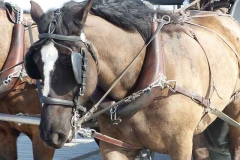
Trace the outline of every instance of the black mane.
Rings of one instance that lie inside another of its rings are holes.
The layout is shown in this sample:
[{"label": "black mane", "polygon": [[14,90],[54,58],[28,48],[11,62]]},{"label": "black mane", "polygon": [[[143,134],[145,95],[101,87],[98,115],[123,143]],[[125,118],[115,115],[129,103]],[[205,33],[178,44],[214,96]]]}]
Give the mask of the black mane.
[{"label": "black mane", "polygon": [[94,14],[101,17],[115,25],[116,25],[128,31],[133,31],[137,30],[142,36],[145,40],[149,38],[150,36],[151,30],[150,30],[152,18],[154,12],[150,9],[145,6],[142,1],[138,0],[117,0],[114,2],[107,3],[100,5],[97,4],[93,6],[91,10]]},{"label": "black mane", "polygon": [[[113,24],[120,27],[125,30],[131,32],[137,30],[142,36],[145,41],[150,37],[151,31],[151,25],[152,18],[154,11],[148,8],[144,5],[142,1],[138,0],[113,0],[110,2],[104,3],[100,0],[96,0],[92,6],[91,11],[94,15],[99,16],[103,18]],[[86,2],[79,2],[72,1],[65,3],[61,10],[61,14],[57,18],[57,26],[56,31],[58,34],[69,35],[76,35],[77,28],[82,28],[81,24],[74,19],[74,15],[84,6]],[[40,33],[48,31],[48,24],[53,20],[54,16],[54,11],[50,10],[42,17],[39,28]]]}]

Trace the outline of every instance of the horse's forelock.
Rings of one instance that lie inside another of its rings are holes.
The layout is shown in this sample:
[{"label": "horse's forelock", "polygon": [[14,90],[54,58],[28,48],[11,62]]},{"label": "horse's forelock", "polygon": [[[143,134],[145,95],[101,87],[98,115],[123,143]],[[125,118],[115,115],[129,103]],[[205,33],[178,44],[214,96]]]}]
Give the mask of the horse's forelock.
[{"label": "horse's forelock", "polygon": [[64,35],[73,35],[80,34],[80,31],[83,27],[80,21],[76,16],[84,6],[86,2],[79,2],[71,1],[66,3],[65,3],[61,10],[61,14],[58,19],[58,25],[60,26],[62,26],[57,28],[57,32]]},{"label": "horse's forelock", "polygon": [[[80,11],[83,8],[84,4],[85,3],[73,2],[75,1],[72,1],[65,3],[63,7],[61,8],[61,12],[60,14],[56,16],[56,28],[55,32],[56,34],[67,35],[75,35],[80,33],[80,29],[83,27],[81,23],[76,19],[73,17],[75,17],[74,15]],[[39,25],[38,23],[39,31],[40,33],[44,33],[48,32],[48,28],[50,23],[54,20],[54,10],[49,10],[49,11],[45,13],[41,19]]]}]

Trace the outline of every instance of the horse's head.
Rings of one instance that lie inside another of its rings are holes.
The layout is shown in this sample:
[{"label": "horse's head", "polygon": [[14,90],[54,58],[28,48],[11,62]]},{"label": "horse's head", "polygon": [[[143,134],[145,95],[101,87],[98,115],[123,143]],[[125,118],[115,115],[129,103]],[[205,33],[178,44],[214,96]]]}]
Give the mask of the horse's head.
[{"label": "horse's head", "polygon": [[85,22],[93,1],[90,0],[86,4],[74,2],[70,2],[66,4],[60,10],[44,12],[38,4],[32,1],[31,4],[31,15],[34,21],[38,24],[38,28],[40,35],[40,41],[31,47],[25,58],[26,62],[26,68],[29,75],[33,78],[38,79],[42,79],[44,83],[43,88],[43,96],[41,99],[43,104],[40,127],[41,138],[49,145],[55,148],[61,148],[72,136],[71,131],[72,127],[71,122],[74,110],[79,110],[80,113],[84,113],[86,109],[81,106],[86,98],[93,93],[97,83],[97,74],[96,59],[92,58],[94,57],[93,53],[90,54],[87,44],[85,35],[83,31]]}]

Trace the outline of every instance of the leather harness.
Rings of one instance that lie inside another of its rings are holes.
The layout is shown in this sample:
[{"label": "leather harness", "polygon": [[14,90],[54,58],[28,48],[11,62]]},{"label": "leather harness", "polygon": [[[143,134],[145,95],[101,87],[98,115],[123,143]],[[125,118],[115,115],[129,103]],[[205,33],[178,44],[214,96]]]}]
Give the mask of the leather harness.
[{"label": "leather harness", "polygon": [[[141,101],[141,98],[150,99],[145,106],[150,104],[152,100],[158,97],[156,93],[160,90],[167,88],[174,93],[178,92],[190,98],[196,102],[204,106],[206,113],[210,113],[214,114],[228,123],[239,128],[240,126],[238,123],[214,107],[211,107],[210,98],[207,99],[200,95],[194,92],[192,92],[178,85],[175,80],[167,80],[165,74],[163,53],[160,45],[161,40],[160,31],[165,24],[169,24],[167,22],[163,17],[159,26],[155,20],[153,23],[153,30],[156,30],[153,37],[153,41],[151,44],[152,48],[148,48],[148,53],[145,60],[142,72],[141,80],[138,84],[135,90],[137,91],[132,94],[124,99],[105,108],[98,112],[98,106],[103,102],[110,104],[113,102],[105,99],[107,95],[111,90],[115,86],[113,85],[101,98],[97,97],[90,97],[93,101],[97,102],[84,116],[80,117],[75,124],[77,124],[77,126],[81,126],[82,123],[94,118],[104,113],[117,106],[125,108],[128,108],[126,104]],[[124,148],[131,149],[141,149],[141,147],[130,145],[102,134],[94,132],[95,133],[89,133],[92,137],[97,138],[104,141]],[[84,42],[83,40],[78,38],[75,36],[72,37],[60,35],[56,35],[50,33],[46,34],[41,34],[39,38],[48,39],[56,39],[63,40],[69,39],[72,41],[80,40]],[[141,109],[142,105],[140,108],[135,108],[126,114],[131,114]],[[145,82],[146,73],[151,79],[153,83],[149,83],[149,80]],[[61,101],[65,104],[65,100],[58,100],[59,104],[61,104]],[[238,96],[234,95],[231,99],[232,101]],[[197,41],[203,49],[204,50],[203,45],[202,47],[201,42]],[[211,69],[210,63],[208,59],[209,68],[211,72]],[[238,58],[238,53],[234,52],[237,58]],[[132,62],[139,56],[141,52],[137,56]],[[123,73],[118,80],[125,74]],[[189,23],[191,22],[185,21],[184,23]],[[192,23],[190,24],[197,26],[196,24]],[[230,46],[225,40],[224,42]],[[126,70],[132,65],[130,64]],[[151,72],[153,74],[147,74],[147,73]],[[116,80],[113,84],[116,84]],[[212,14],[208,16],[213,16]],[[205,52],[205,53],[207,57],[207,53]],[[206,15],[201,16],[205,17]],[[193,35],[193,37],[197,37]],[[231,48],[233,51],[235,50]]]}]

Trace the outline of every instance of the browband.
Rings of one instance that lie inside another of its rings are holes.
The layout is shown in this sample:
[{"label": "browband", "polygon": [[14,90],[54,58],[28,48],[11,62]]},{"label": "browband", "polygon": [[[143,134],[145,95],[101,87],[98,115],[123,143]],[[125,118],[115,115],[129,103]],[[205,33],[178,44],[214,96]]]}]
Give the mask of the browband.
[{"label": "browband", "polygon": [[81,37],[79,36],[68,36],[56,34],[48,33],[41,33],[43,34],[39,34],[39,39],[53,39],[57,40],[70,41],[74,42],[77,41],[82,41]]}]

